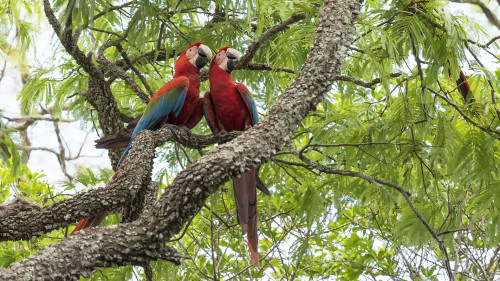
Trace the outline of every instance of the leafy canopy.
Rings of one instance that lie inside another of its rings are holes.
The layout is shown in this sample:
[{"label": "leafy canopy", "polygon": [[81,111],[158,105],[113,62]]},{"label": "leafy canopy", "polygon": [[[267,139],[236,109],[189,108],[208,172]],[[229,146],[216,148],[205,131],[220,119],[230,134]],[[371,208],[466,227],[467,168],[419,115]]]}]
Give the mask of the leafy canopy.
[{"label": "leafy canopy", "polygon": [[[161,260],[152,264],[157,280],[224,280],[256,278],[298,280],[408,279],[413,278],[436,280],[446,275],[446,264],[454,264],[454,273],[459,279],[497,277],[500,210],[499,152],[500,116],[495,103],[500,89],[500,68],[486,61],[500,62],[497,41],[485,46],[492,35],[469,17],[453,12],[446,1],[366,1],[357,26],[356,40],[349,50],[349,56],[329,95],[302,123],[289,146],[260,169],[260,177],[272,189],[273,197],[259,196],[259,220],[261,268],[249,268],[245,239],[236,225],[234,200],[229,182],[209,199],[174,246],[190,258],[178,267]],[[269,64],[274,71],[236,70],[232,78],[247,85],[254,95],[263,116],[300,70],[311,48],[322,1],[308,0],[179,1],[175,0],[117,2],[76,0],[72,14],[74,29],[81,31],[78,46],[87,54],[94,53],[109,40],[125,38],[120,44],[152,89],[158,89],[172,77],[175,55],[192,42],[202,41],[215,51],[224,46],[231,46],[243,53],[266,30],[295,14],[306,13],[305,19],[293,24],[260,47],[252,62]],[[97,116],[85,97],[89,77],[53,37],[55,46],[52,65],[29,65],[30,78],[18,96],[22,109],[34,114],[40,104],[55,106],[54,115],[63,113],[83,121],[83,127],[99,130]],[[9,153],[0,167],[0,203],[15,194],[44,205],[63,199],[67,191],[84,186],[90,188],[108,180],[109,170],[96,174],[90,170],[83,171],[75,180],[57,188],[47,185],[21,161],[14,142],[16,132],[4,131],[2,142],[9,146]],[[41,31],[32,24],[33,19],[44,20],[38,1],[6,1],[8,5],[1,5],[0,51],[4,58],[11,47],[7,41],[9,28],[18,29],[16,50],[20,54],[33,51],[32,37]],[[163,190],[179,171],[200,157],[200,152],[168,143],[159,152],[159,162],[167,165],[155,175]],[[0,243],[0,265],[4,267],[65,236],[69,229],[60,229],[30,241]],[[121,113],[136,117],[146,106],[124,81],[111,76],[107,78]],[[126,267],[96,272],[91,280],[132,280],[134,275],[145,275],[141,268]],[[456,82],[462,69],[467,76],[471,91],[465,98],[458,91]],[[104,53],[108,59],[124,66],[120,51],[109,47]],[[63,23],[68,2],[57,0],[53,5]],[[203,120],[193,132],[210,134]],[[127,70],[136,83],[146,90],[136,72]],[[109,216],[104,225],[119,223],[119,216]],[[369,177],[381,179],[400,186],[405,192]],[[208,89],[208,82],[203,82],[202,94]]]}]

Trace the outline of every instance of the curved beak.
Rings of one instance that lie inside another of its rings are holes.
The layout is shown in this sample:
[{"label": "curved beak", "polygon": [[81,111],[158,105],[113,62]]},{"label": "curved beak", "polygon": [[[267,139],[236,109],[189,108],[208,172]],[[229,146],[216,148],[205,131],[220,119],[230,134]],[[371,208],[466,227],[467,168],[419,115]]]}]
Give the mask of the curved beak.
[{"label": "curved beak", "polygon": [[195,62],[197,68],[200,69],[204,67],[211,59],[212,57],[212,53],[210,49],[210,48],[203,44],[199,46],[198,51],[198,56]]},{"label": "curved beak", "polygon": [[240,56],[239,52],[234,49],[230,48],[228,48],[226,52],[227,59],[227,66],[228,72],[232,72],[235,68],[240,58]]}]

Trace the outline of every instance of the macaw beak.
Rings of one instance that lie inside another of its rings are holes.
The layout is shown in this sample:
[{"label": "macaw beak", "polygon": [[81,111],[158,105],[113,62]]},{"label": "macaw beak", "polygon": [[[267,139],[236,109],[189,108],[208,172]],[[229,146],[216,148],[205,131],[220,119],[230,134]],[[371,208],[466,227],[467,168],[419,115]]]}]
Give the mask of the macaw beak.
[{"label": "macaw beak", "polygon": [[240,58],[240,56],[239,52],[234,49],[230,48],[228,48],[226,52],[227,62],[227,66],[228,72],[232,72],[235,68]]},{"label": "macaw beak", "polygon": [[211,59],[212,58],[212,54],[211,50],[207,46],[202,44],[198,49],[198,56],[195,62],[196,67],[199,69],[203,68]]}]

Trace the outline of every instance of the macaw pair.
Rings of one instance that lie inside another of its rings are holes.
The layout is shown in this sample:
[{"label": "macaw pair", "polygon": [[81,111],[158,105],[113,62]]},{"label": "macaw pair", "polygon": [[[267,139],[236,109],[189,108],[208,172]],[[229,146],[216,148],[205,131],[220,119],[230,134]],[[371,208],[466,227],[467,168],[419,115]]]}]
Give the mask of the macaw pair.
[{"label": "macaw pair", "polygon": [[[219,50],[211,62],[209,72],[210,90],[203,99],[199,97],[200,75],[199,71],[212,57],[211,50],[205,45],[201,43],[195,43],[187,48],[179,57],[175,65],[174,78],[157,91],[149,103],[143,115],[139,116],[131,122],[125,131],[113,136],[105,137],[97,141],[97,148],[126,148],[118,164],[118,168],[125,159],[129,152],[131,143],[138,132],[145,129],[158,129],[167,123],[192,129],[200,121],[203,113],[213,134],[223,131],[243,131],[247,128],[256,124],[259,120],[255,102],[248,89],[241,83],[235,84],[232,79],[231,73],[235,68],[241,55],[235,50],[226,46]],[[259,266],[257,227],[257,203],[256,192],[257,188],[266,194],[270,195],[268,190],[259,179],[257,169],[253,169],[238,178],[233,179],[234,194],[237,208],[238,220],[244,234],[246,231],[250,253],[251,261],[254,266]],[[84,228],[96,226],[106,217],[105,213],[81,220],[72,234]]]}]

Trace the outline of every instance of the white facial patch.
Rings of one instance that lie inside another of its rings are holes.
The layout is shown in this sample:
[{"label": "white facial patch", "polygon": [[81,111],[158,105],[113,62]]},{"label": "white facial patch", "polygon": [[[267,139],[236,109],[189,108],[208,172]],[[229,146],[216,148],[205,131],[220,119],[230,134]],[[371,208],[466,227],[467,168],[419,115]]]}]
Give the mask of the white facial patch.
[{"label": "white facial patch", "polygon": [[[227,67],[228,59],[225,52],[224,52],[222,56],[221,57],[219,65],[222,69],[228,72],[229,72],[229,71]],[[220,55],[222,53],[221,51]]]},{"label": "white facial patch", "polygon": [[186,55],[189,59],[189,60],[192,65],[196,65],[196,60],[198,57],[198,51],[197,53],[198,47],[196,46],[192,46],[194,47],[189,48],[186,54]]},{"label": "white facial patch", "polygon": [[190,60],[196,57],[197,55],[197,48],[198,47],[194,46],[190,48],[186,51],[186,55]]}]

